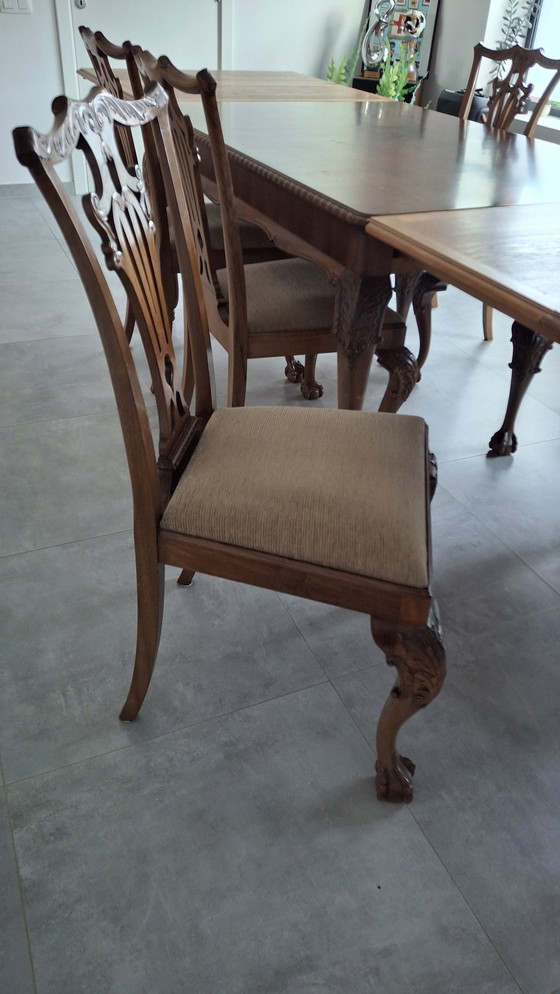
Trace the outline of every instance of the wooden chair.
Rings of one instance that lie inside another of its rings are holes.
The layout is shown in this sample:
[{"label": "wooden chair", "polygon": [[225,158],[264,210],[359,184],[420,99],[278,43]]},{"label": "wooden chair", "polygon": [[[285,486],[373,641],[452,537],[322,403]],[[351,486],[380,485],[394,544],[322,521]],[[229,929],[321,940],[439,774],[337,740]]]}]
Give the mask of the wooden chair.
[{"label": "wooden chair", "polygon": [[[89,57],[99,85],[120,99],[124,97],[121,81],[114,71],[112,62],[122,63],[127,73],[130,91],[135,98],[143,97],[144,88],[132,52],[133,46],[130,41],[124,41],[122,45],[116,45],[109,41],[100,30],[95,32],[83,25],[78,29]],[[162,193],[162,185],[158,173],[159,168],[150,132],[143,136],[142,148],[145,152],[142,163],[150,190],[152,209],[158,218],[158,225],[167,297],[172,314],[177,304],[177,283],[178,263],[166,213],[166,206]],[[277,249],[265,231],[255,225],[240,223],[240,236],[244,258],[248,263],[286,257],[284,253]],[[225,258],[220,211],[218,205],[207,203],[208,226],[214,266],[219,269],[225,265]],[[139,166],[139,156],[129,129],[116,129],[125,163],[130,169]],[[303,376],[303,367],[290,356],[288,363],[290,376],[299,383]],[[125,327],[130,338],[134,325],[131,316],[127,314]]]},{"label": "wooden chair", "polygon": [[[402,723],[436,696],[444,680],[445,656],[430,587],[430,462],[422,418],[330,409],[248,407],[215,409],[208,354],[209,331],[199,265],[198,233],[191,226],[165,90],[156,85],[140,101],[121,101],[106,92],[93,91],[87,101],[55,100],[55,126],[47,137],[29,128],[16,128],[13,139],[19,161],[27,167],[61,228],[89,298],[108,362],[122,428],[132,486],[138,610],[137,644],[132,683],[120,718],[133,721],[142,705],[155,663],[162,621],[165,563],[182,570],[180,582],[189,582],[195,571],[255,585],[370,614],[373,637],[397,671],[397,681],[382,710],[377,733],[377,795],[383,800],[410,801],[413,764],[396,752],[396,738]],[[188,409],[175,356],[163,286],[157,235],[142,177],[124,165],[115,128],[144,126],[153,121],[177,246],[196,385],[194,409]],[[155,444],[133,355],[96,252],[54,167],[78,149],[84,152],[93,174],[95,193],[83,197],[83,209],[100,239],[106,266],[118,274],[130,300],[148,360],[153,389],[147,400],[157,405],[159,434]],[[213,89],[204,72],[192,81],[212,112]]]},{"label": "wooden chair", "polygon": [[[183,184],[200,251],[200,264],[211,333],[228,353],[228,405],[241,406],[245,401],[248,359],[305,353],[305,364],[301,390],[307,400],[322,396],[322,386],[314,379],[317,354],[336,352],[336,341],[332,329],[335,305],[335,279],[342,269],[329,260],[325,260],[325,270],[301,257],[244,266],[229,161],[221,127],[214,80],[207,74],[205,88],[201,89],[198,78],[181,73],[164,55],[157,59],[150,53],[135,47],[134,54],[140,74],[146,83],[157,82],[168,92],[171,119],[180,150]],[[176,92],[201,94],[211,148],[217,199],[220,205],[227,267],[218,271],[213,267],[199,165],[199,159],[190,119],[180,111]],[[399,371],[390,372],[390,378],[382,403],[383,410],[396,410],[402,401],[401,396],[404,386],[399,379]],[[384,323],[384,334],[399,333],[404,340],[406,328],[399,315],[387,308]]]},{"label": "wooden chair", "polygon": [[[479,42],[474,48],[473,62],[463,98],[459,111],[459,118],[467,121],[482,63],[484,59],[499,65],[508,64],[503,74],[499,73],[494,77],[488,99],[487,126],[507,131],[517,115],[523,113],[526,102],[533,90],[533,84],[527,82],[527,76],[530,70],[536,66],[550,70],[552,75],[547,86],[532,108],[529,119],[522,132],[526,137],[533,138],[540,118],[550,98],[560,79],[560,61],[546,57],[541,49],[528,49],[518,45],[505,49],[490,49]],[[483,332],[485,340],[490,341],[493,337],[492,319],[493,311],[489,305],[483,304]]]}]

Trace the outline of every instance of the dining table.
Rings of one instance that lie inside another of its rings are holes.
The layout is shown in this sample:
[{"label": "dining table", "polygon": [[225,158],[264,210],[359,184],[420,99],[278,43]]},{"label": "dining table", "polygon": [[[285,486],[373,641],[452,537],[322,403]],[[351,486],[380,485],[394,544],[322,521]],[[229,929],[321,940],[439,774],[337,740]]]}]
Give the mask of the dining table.
[{"label": "dining table", "polygon": [[[493,129],[420,106],[399,102],[295,72],[214,70],[222,124],[228,148],[238,217],[260,225],[280,248],[321,265],[337,287],[333,331],[338,345],[338,407],[360,409],[364,402],[373,354],[390,374],[395,410],[404,402],[420,377],[418,366],[403,337],[392,339],[383,333],[383,317],[395,282],[411,300],[422,276],[452,284],[513,318],[511,384],[503,424],[491,435],[489,455],[506,455],[516,450],[515,421],[524,393],[553,342],[560,342],[560,291],[557,278],[560,220],[560,148],[551,143]],[[211,199],[217,199],[210,149],[198,96],[177,92],[179,104],[192,119],[199,149],[204,190]],[[117,70],[125,96],[131,96],[126,70]],[[95,83],[93,69],[84,68],[78,74]]]},{"label": "dining table", "polygon": [[[211,70],[212,77],[216,80],[220,102],[287,102],[300,101],[311,102],[320,101],[349,102],[382,101],[387,99],[324,79],[292,71],[264,70]],[[114,75],[119,79],[125,97],[129,98],[133,96],[128,73],[126,69],[113,68]],[[97,86],[97,78],[92,66],[77,69],[78,76]],[[196,103],[199,98],[194,94],[176,93],[183,103]],[[195,74],[197,70],[182,70],[189,74]]]},{"label": "dining table", "polygon": [[[560,342],[560,292],[557,279],[560,233],[560,149],[551,143],[493,129],[418,106],[386,100],[222,102],[219,109],[228,150],[239,217],[261,225],[279,247],[315,261],[329,273],[337,288],[334,326],[338,356],[338,406],[357,409],[363,405],[372,358],[381,339],[384,311],[392,293],[392,278],[413,283],[426,271],[511,316],[513,349],[511,387],[504,422],[491,437],[489,455],[503,455],[516,451],[515,420],[523,395],[552,342]],[[201,107],[181,101],[184,112],[191,116],[198,144],[205,192],[215,199],[211,156]],[[409,351],[401,345],[381,364],[401,366],[404,397],[415,382]]]}]

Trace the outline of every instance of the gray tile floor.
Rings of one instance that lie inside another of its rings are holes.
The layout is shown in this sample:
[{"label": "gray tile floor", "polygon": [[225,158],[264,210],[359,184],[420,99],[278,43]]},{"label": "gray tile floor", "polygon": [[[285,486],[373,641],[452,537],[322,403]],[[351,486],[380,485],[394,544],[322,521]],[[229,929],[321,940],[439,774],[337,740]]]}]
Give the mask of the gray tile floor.
[{"label": "gray tile floor", "polygon": [[[527,398],[519,420],[520,449],[513,459],[486,460],[486,443],[501,419],[508,388],[509,322],[498,315],[495,342],[482,342],[480,305],[450,288],[434,315],[435,339],[429,365],[407,408],[426,417],[440,468],[440,484],[433,506],[436,587],[447,635],[449,675],[440,699],[403,729],[401,745],[419,764],[412,807],[379,805],[373,790],[373,738],[377,716],[392,680],[362,616],[200,576],[190,590],[179,588],[170,569],[163,637],[154,681],[138,722],[123,726],[116,718],[127,688],[133,649],[135,609],[129,491],[114,403],[98,339],[72,264],[43,205],[31,187],[2,187],[0,241],[0,434],[3,508],[0,523],[1,643],[0,742],[3,784],[0,820],[0,990],[6,994],[453,994],[547,994],[560,991],[560,770],[559,745],[560,653],[560,348],[549,355]],[[300,404],[297,388],[283,382],[281,361],[260,361],[250,366],[248,403]],[[335,404],[335,361],[329,356],[319,362],[326,406]],[[368,407],[375,408],[384,388],[385,373],[373,372]],[[226,363],[215,355],[222,396]]]}]

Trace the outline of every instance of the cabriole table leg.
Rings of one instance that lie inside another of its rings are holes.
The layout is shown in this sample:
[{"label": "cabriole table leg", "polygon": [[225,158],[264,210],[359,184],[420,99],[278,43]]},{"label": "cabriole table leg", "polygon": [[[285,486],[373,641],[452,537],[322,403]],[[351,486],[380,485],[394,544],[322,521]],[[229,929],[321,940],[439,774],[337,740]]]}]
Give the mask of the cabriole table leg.
[{"label": "cabriole table leg", "polygon": [[523,398],[534,375],[541,371],[540,364],[544,356],[552,347],[552,343],[547,339],[517,322],[513,322],[512,329],[513,356],[510,365],[512,372],[508,402],[503,424],[489,441],[490,450],[487,457],[494,457],[512,454],[517,450],[517,438],[514,432],[515,421]]}]

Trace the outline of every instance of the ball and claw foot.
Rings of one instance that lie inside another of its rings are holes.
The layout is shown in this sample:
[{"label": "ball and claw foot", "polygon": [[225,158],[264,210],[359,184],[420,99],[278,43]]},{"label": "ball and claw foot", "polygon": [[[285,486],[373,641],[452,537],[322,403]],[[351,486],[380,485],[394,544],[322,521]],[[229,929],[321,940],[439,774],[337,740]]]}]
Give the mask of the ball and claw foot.
[{"label": "ball and claw foot", "polygon": [[501,428],[491,438],[489,444],[490,449],[486,456],[489,458],[494,458],[515,453],[517,449],[517,438],[514,432]]},{"label": "ball and claw foot", "polygon": [[304,376],[304,367],[302,363],[297,360],[292,356],[286,356],[286,365],[284,373],[288,381],[292,383],[302,383]]},{"label": "ball and claw foot", "polygon": [[409,803],[413,800],[412,780],[416,767],[411,760],[403,756],[398,756],[394,768],[383,767],[380,771],[378,762],[376,765],[376,791],[378,800],[396,803]]},{"label": "ball and claw foot", "polygon": [[307,400],[316,400],[322,397],[323,393],[323,386],[314,379],[310,384],[303,380],[300,387],[303,397]]}]

